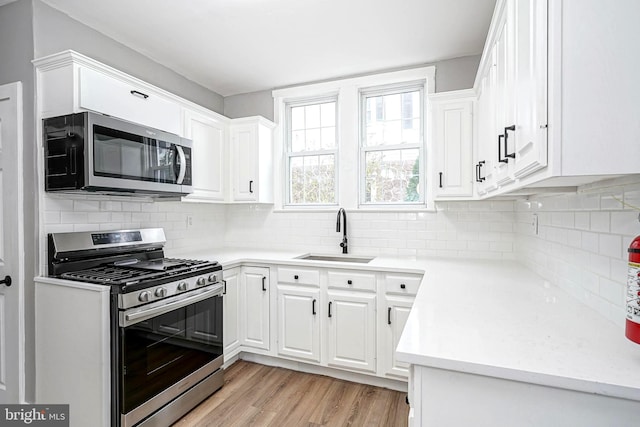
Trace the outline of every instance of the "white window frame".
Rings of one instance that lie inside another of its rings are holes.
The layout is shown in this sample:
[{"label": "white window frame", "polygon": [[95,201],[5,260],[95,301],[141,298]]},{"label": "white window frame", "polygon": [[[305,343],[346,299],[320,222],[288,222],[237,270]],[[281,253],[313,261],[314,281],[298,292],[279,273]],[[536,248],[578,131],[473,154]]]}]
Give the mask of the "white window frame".
[{"label": "white window frame", "polygon": [[[426,176],[425,162],[426,158],[425,122],[426,115],[425,104],[425,81],[414,81],[390,85],[366,88],[360,89],[359,130],[360,128],[359,143],[360,152],[359,171],[359,202],[360,206],[372,207],[415,206],[424,206],[427,199]],[[376,146],[365,146],[364,142],[366,135],[366,101],[367,97],[384,95],[390,95],[409,92],[419,91],[420,95],[421,116],[420,119],[420,135],[419,142],[414,144],[403,144]],[[420,200],[412,202],[366,202],[366,153],[371,152],[404,150],[406,149],[418,149],[419,153],[419,176]]]},{"label": "white window frame", "polygon": [[360,131],[360,89],[405,84],[409,82],[424,82],[424,110],[423,138],[425,146],[423,156],[427,161],[423,162],[425,182],[427,173],[433,169],[433,159],[429,131],[429,119],[428,98],[430,94],[435,92],[435,66],[423,67],[323,82],[275,90],[271,93],[274,100],[274,121],[276,125],[274,132],[274,168],[277,172],[274,176],[274,211],[313,211],[324,212],[333,211],[336,206],[293,206],[287,205],[287,169],[285,152],[286,136],[286,103],[325,97],[337,96],[338,125],[337,193],[338,201],[337,205],[348,210],[377,211],[407,211],[434,210],[433,193],[425,190],[425,200],[422,204],[382,205],[360,204],[360,197]]},{"label": "white window frame", "polygon": [[[285,176],[284,180],[285,186],[284,193],[285,207],[302,208],[311,208],[334,207],[338,206],[339,194],[339,141],[338,108],[339,104],[337,95],[316,97],[305,99],[292,100],[285,103],[284,150],[285,162]],[[292,203],[291,198],[290,185],[290,162],[292,157],[299,157],[325,155],[334,154],[334,189],[335,201],[332,203]],[[291,152],[292,144],[292,124],[291,111],[292,107],[299,107],[320,104],[329,102],[335,102],[336,118],[335,116],[336,141],[336,145],[334,149],[299,152],[295,153]]]}]

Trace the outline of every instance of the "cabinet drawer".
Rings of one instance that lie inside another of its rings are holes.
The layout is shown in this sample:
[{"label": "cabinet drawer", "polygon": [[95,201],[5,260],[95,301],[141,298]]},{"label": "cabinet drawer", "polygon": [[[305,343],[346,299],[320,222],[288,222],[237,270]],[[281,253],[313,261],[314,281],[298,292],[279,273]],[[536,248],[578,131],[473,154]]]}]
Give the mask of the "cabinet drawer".
[{"label": "cabinet drawer", "polygon": [[303,285],[319,286],[319,271],[314,269],[279,267],[278,270],[278,283],[285,283]]},{"label": "cabinet drawer", "polygon": [[391,293],[405,295],[416,295],[420,284],[422,280],[422,276],[418,275],[387,274],[385,277],[385,281],[386,293]]},{"label": "cabinet drawer", "polygon": [[148,126],[176,134],[181,135],[181,107],[147,88],[143,87],[138,87],[131,83],[126,82],[88,68],[79,68],[79,104],[80,108],[102,113],[143,125]]},{"label": "cabinet drawer", "polygon": [[328,284],[330,288],[352,289],[376,291],[376,278],[375,274],[369,273],[345,271],[328,271]]}]

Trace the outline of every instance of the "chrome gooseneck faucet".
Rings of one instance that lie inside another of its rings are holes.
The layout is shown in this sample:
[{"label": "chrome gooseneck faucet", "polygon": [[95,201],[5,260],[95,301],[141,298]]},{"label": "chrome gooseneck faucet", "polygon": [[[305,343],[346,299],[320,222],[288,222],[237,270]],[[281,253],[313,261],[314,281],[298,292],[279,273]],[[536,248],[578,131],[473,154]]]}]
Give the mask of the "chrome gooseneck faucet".
[{"label": "chrome gooseneck faucet", "polygon": [[340,208],[337,215],[336,232],[341,232],[341,213],[342,215],[342,219],[343,225],[342,229],[343,233],[343,238],[341,244],[340,242],[340,247],[342,247],[342,254],[348,254],[347,231],[347,222],[346,211],[342,208]]}]

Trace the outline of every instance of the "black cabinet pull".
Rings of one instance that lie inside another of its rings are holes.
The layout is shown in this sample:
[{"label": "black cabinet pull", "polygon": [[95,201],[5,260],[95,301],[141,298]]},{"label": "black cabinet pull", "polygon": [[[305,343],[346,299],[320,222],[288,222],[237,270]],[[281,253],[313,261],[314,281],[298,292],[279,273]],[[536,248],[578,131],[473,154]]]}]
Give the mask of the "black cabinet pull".
[{"label": "black cabinet pull", "polygon": [[252,184],[253,186],[253,180],[250,180],[249,183],[249,193],[253,193]]},{"label": "black cabinet pull", "polygon": [[313,299],[312,304],[312,314],[315,315],[316,315],[316,299]]},{"label": "black cabinet pull", "polygon": [[227,292],[227,281],[223,279],[222,281],[223,283],[223,294],[224,296]]},{"label": "black cabinet pull", "polygon": [[499,135],[498,136],[498,161],[502,163],[508,163],[508,159],[506,158],[502,158],[502,141],[504,137],[505,136],[501,134]]},{"label": "black cabinet pull", "polygon": [[262,278],[262,291],[266,291],[266,285],[265,287],[266,278],[264,275]]},{"label": "black cabinet pull", "polygon": [[298,275],[294,275],[294,279],[297,280],[299,279],[299,276]]},{"label": "black cabinet pull", "polygon": [[403,283],[399,285],[401,286],[400,287],[401,289],[405,289],[406,287],[407,286]]},{"label": "black cabinet pull", "polygon": [[332,304],[332,302],[329,302],[328,305],[328,317],[331,318],[332,316],[331,310]]},{"label": "black cabinet pull", "polygon": [[392,309],[390,306],[388,309],[388,323],[390,326],[392,322],[391,321],[391,313]]},{"label": "black cabinet pull", "polygon": [[475,165],[475,181],[478,182],[482,182],[479,179],[479,173],[480,165],[479,163]]},{"label": "black cabinet pull", "polygon": [[504,130],[504,149],[505,157],[508,162],[508,158],[512,158],[515,159],[516,153],[515,155],[515,151],[512,153],[508,153],[508,131],[515,131],[515,125],[510,125],[512,126],[505,127]]},{"label": "black cabinet pull", "polygon": [[439,172],[439,188],[443,188],[443,172]]},{"label": "black cabinet pull", "polygon": [[482,182],[487,178],[483,177],[482,176],[482,166],[485,165],[485,161],[483,160],[484,161],[479,161],[478,166],[478,182]]},{"label": "black cabinet pull", "polygon": [[8,275],[7,274],[3,280],[0,280],[0,284],[4,284],[8,287],[10,287],[12,283],[12,278]]},{"label": "black cabinet pull", "polygon": [[145,99],[149,98],[149,95],[146,94],[136,90],[131,90],[130,93],[135,96]]},{"label": "black cabinet pull", "polygon": [[347,279],[347,284],[350,285],[354,284],[353,283],[351,279],[349,279],[348,281]]}]

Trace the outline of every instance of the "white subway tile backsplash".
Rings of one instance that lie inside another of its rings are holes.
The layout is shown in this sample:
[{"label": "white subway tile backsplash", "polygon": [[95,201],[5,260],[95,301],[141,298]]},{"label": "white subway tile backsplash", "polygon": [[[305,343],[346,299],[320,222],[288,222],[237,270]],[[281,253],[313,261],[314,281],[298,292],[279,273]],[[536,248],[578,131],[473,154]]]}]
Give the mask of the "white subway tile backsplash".
[{"label": "white subway tile backsplash", "polygon": [[590,230],[598,232],[610,232],[610,212],[596,211],[598,212],[591,212],[591,219]]}]

